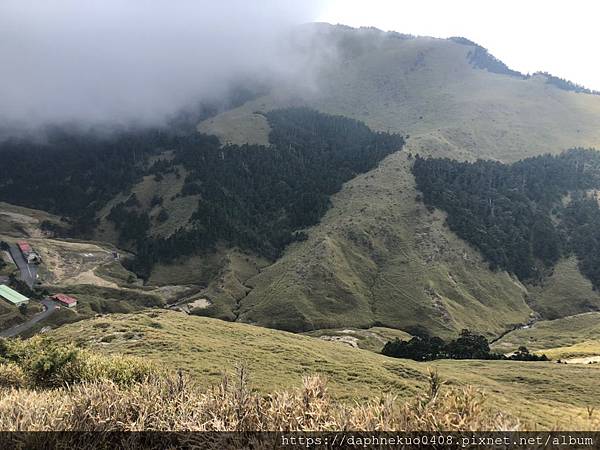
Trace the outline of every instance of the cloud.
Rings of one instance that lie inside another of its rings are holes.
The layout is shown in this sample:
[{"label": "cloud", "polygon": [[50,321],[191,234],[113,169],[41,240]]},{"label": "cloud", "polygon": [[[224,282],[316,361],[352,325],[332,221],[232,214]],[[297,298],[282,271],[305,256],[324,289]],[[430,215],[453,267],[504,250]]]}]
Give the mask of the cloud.
[{"label": "cloud", "polygon": [[224,94],[232,82],[241,78],[283,79],[300,75],[304,61],[286,45],[286,34],[293,25],[310,21],[318,14],[317,1],[271,0],[228,0],[220,2],[209,0],[1,0],[0,9],[0,126],[30,129],[52,123],[74,122],[95,125],[134,123],[151,124],[160,122],[180,108],[200,99],[214,99]]}]

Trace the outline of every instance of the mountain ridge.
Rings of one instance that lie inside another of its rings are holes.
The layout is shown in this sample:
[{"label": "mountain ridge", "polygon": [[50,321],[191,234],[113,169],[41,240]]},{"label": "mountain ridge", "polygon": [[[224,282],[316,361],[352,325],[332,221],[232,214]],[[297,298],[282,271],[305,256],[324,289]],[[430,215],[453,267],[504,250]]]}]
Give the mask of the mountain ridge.
[{"label": "mountain ridge", "polygon": [[[301,101],[278,92],[252,100],[245,105],[202,122],[198,128],[205,132],[214,132],[224,141],[264,139],[246,128],[244,116],[255,120],[254,112],[268,110],[272,104],[280,107],[288,102],[306,104],[321,110],[361,119],[375,129],[393,131],[408,135],[406,152],[471,161],[483,157],[508,162],[546,152],[556,153],[576,145],[592,146],[600,144],[600,135],[592,125],[600,118],[600,102],[598,97],[558,89],[539,76],[517,77],[475,68],[469,58],[471,44],[465,45],[446,40],[422,38],[385,39],[385,33],[367,29],[366,35],[377,34],[361,53],[361,47],[340,68],[328,67],[319,95],[307,96]],[[381,219],[367,210],[386,198],[376,189],[361,197],[367,186],[389,186],[400,173],[404,180],[403,189],[414,183],[407,163],[387,168],[396,156],[390,156],[378,168],[365,175],[371,182],[355,186],[356,180],[349,182],[335,198],[352,198],[347,203],[334,201],[334,208],[314,230],[321,237],[290,247],[282,259],[248,281],[253,289],[242,300],[242,320],[271,326],[290,327],[291,319],[280,321],[279,314],[289,315],[298,307],[296,329],[311,328],[320,314],[313,304],[336,305],[330,307],[359,311],[356,315],[345,313],[349,324],[367,326],[378,322],[371,311],[369,284],[382,269],[371,257],[371,248],[359,249],[343,235],[341,223],[355,220],[364,215],[365,225],[345,224],[353,235],[363,237],[368,244],[380,249],[375,243],[391,232],[368,233]],[[403,309],[412,303],[426,309],[418,313],[408,311],[394,323],[383,324],[399,327],[413,326],[420,321],[428,323],[427,332],[450,333],[445,326],[431,324],[430,317],[444,317],[442,311],[453,311],[455,318],[468,315],[458,299],[486,297],[483,304],[512,306],[503,323],[482,325],[471,319],[453,327],[469,326],[484,332],[499,333],[517,323],[527,323],[535,314],[528,304],[545,290],[535,289],[536,295],[514,280],[489,271],[481,261],[467,270],[454,270],[455,262],[433,268],[422,244],[407,237],[421,234],[418,228],[433,229],[451,243],[443,252],[459,254],[462,243],[446,229],[435,226],[436,213],[421,215],[422,222],[407,227],[405,218],[402,233],[397,228],[403,219],[397,216],[391,234],[405,240],[404,245],[391,250],[392,258],[400,262],[407,251],[423,263],[415,272],[397,267],[399,278],[378,289],[393,303],[389,292],[395,292],[399,283],[415,283],[414,273],[422,274],[425,279],[438,280],[433,287],[424,282],[397,305]],[[419,210],[416,189],[403,198],[402,207],[389,201],[381,210],[411,217]],[[593,291],[569,275],[568,279],[595,298]],[[495,280],[486,286],[469,277],[475,270],[479,279]],[[317,273],[307,274],[308,267],[321,267],[326,279]],[[519,302],[491,298],[504,292]],[[344,28],[339,33],[355,33],[364,38],[360,30]],[[327,222],[336,212],[341,216],[339,222]],[[398,186],[385,191],[392,196],[403,187]],[[339,326],[335,318],[330,323],[316,321],[320,325]],[[481,314],[496,319],[503,314]],[[400,74],[392,75],[394,67],[400,67]],[[333,34],[340,30],[325,26]],[[294,264],[295,257],[306,262]],[[435,242],[430,232],[426,239]]]},{"label": "mountain ridge", "polygon": [[[249,95],[226,111],[203,115],[197,127],[203,134],[154,130],[116,136],[114,148],[93,162],[116,181],[105,187],[100,176],[93,179],[103,207],[93,212],[84,174],[71,180],[72,211],[87,207],[81,224],[64,223],[137,253],[128,266],[152,284],[193,286],[192,293],[176,301],[193,313],[298,331],[350,326],[367,328],[379,324],[415,333],[434,333],[446,337],[465,327],[493,337],[531,319],[550,290],[524,284],[505,272],[491,270],[479,253],[445,226],[446,214],[423,204],[411,170],[413,154],[471,161],[481,157],[506,163],[544,153],[557,153],[568,147],[600,145],[600,97],[561,89],[538,77],[520,77],[494,65],[491,70],[474,67],[473,50],[478,44],[447,39],[424,38],[343,27],[323,26],[304,36],[304,43],[331,53],[332,59],[321,61],[311,81],[297,86],[275,85],[268,94]],[[359,136],[389,136],[402,141],[404,155],[374,144],[379,155],[360,167],[345,152],[347,135],[327,141],[327,133],[352,130]],[[559,294],[580,313],[583,297],[596,295],[567,263],[558,265],[554,279],[549,309],[560,315]],[[286,129],[278,155],[271,139],[282,131],[274,118],[283,111],[303,111],[301,121]],[[274,164],[266,186],[251,176],[262,157]],[[75,165],[84,164],[81,142],[62,135],[56,148],[74,141]],[[323,136],[307,133],[316,117],[332,126]],[[280,157],[311,163],[298,176]],[[479,51],[479,64],[501,64],[484,49]],[[52,174],[50,178],[53,193],[66,181]],[[555,285],[569,281],[578,285],[572,294]],[[9,170],[0,186],[14,192]],[[326,179],[331,170],[337,174],[334,190]],[[298,193],[309,186],[312,190],[305,203]],[[165,259],[151,260],[154,252],[165,253]],[[311,220],[301,221],[302,211],[310,211]],[[38,197],[35,205],[56,205]],[[105,141],[95,139],[91,144],[101,149]],[[259,253],[261,246],[280,251]],[[307,175],[316,171],[321,175],[312,181]],[[279,195],[260,196],[275,189]],[[232,168],[232,173],[223,173],[225,165]],[[283,175],[286,183],[275,183]]]}]

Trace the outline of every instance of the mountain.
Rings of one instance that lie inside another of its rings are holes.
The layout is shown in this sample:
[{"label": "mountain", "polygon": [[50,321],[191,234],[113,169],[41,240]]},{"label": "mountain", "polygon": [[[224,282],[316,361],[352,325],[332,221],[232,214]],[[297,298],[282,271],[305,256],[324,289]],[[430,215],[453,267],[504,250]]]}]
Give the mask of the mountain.
[{"label": "mountain", "polygon": [[[386,33],[373,29],[358,29],[322,24],[313,26],[312,35],[315,47],[336,47],[335,57],[321,67],[312,96],[305,93],[300,99],[287,86],[201,123],[199,129],[215,134],[227,142],[266,142],[268,126],[253,113],[292,103],[305,103],[323,112],[343,115],[363,121],[373,129],[411,135],[407,144],[413,151],[423,154],[447,155],[457,159],[486,158],[509,162],[546,152],[556,153],[572,147],[597,147],[600,142],[600,132],[596,125],[600,107],[600,98],[596,95],[584,95],[560,88],[542,73],[528,77],[496,69],[492,72],[482,67],[486,65],[473,59],[473,54],[480,46],[463,39],[439,39]],[[479,50],[479,54],[492,58],[487,52]]]},{"label": "mountain", "polygon": [[[122,131],[110,136],[52,129],[45,142],[6,141],[0,151],[15,164],[0,168],[0,199],[62,216],[62,220],[44,226],[49,235],[91,239],[124,249],[123,267],[117,266],[119,288],[130,278],[136,289],[157,291],[165,302],[190,313],[300,332],[331,328],[384,326],[413,334],[432,333],[446,338],[467,327],[491,337],[533,320],[562,317],[597,309],[600,301],[590,269],[581,264],[581,253],[560,252],[538,278],[525,276],[513,265],[494,264],[481,244],[453,225],[453,207],[432,201],[414,175],[415,155],[470,162],[482,157],[503,165],[546,153],[557,154],[570,148],[600,146],[600,95],[543,73],[526,75],[513,71],[482,47],[464,38],[439,39],[314,23],[296,31],[301,51],[314,52],[314,64],[303,73],[303,83],[279,84],[251,91],[225,108],[203,108],[176,124],[155,128]],[[14,174],[28,173],[36,184]],[[138,287],[136,275],[145,283]],[[162,295],[170,290],[178,295]]]},{"label": "mountain", "polygon": [[362,120],[372,128],[408,135],[405,154],[394,154],[384,159],[378,168],[345,184],[341,192],[333,197],[333,206],[319,224],[308,231],[309,240],[289,247],[281,259],[244,282],[250,293],[241,299],[241,320],[292,330],[348,325],[368,327],[374,324],[446,334],[465,327],[495,334],[547,311],[534,305],[546,302],[561,303],[554,316],[597,308],[599,297],[589,282],[576,271],[569,270],[569,260],[560,261],[547,283],[530,285],[501,270],[491,270],[478,252],[445,226],[445,212],[426,208],[415,185],[407,153],[448,157],[458,160],[487,158],[506,163],[545,153],[557,153],[575,146],[592,147],[600,144],[600,97],[561,89],[545,75],[524,76],[502,68],[484,49],[464,39],[418,38],[373,30],[317,25],[316,39],[335,42],[339,49],[337,63],[325,66],[315,96],[290,99],[281,91],[257,99],[200,123],[199,130],[218,135],[224,142],[264,142],[268,125],[254,113],[289,104],[304,104],[329,113],[340,114]]}]

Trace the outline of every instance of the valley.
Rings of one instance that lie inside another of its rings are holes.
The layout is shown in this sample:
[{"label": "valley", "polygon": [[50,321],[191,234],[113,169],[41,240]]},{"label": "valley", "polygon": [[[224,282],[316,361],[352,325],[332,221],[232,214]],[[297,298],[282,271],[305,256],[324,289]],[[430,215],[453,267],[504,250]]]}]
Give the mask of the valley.
[{"label": "valley", "polygon": [[[475,386],[486,394],[492,407],[518,419],[523,429],[598,429],[600,338],[600,205],[600,153],[600,96],[543,73],[525,75],[511,70],[476,44],[463,38],[440,39],[314,23],[296,30],[316,48],[331,50],[331,58],[321,63],[310,87],[280,83],[251,92],[242,101],[188,117],[190,123],[118,131],[110,135],[54,129],[44,141],[10,140],[0,144],[0,154],[14,162],[14,167],[0,166],[0,240],[3,244],[0,279],[31,300],[23,308],[0,299],[0,333],[52,343],[70,342],[94,354],[135,357],[188,377],[207,390],[241,365],[248,369],[253,389],[264,395],[286,389],[304,376],[318,373],[328,378],[331,395],[341,402],[368,401],[377,393],[408,400],[427,390],[428,370],[433,369],[452,387]],[[499,356],[512,354],[522,347],[551,361],[444,359],[423,362],[384,356],[380,351],[388,341],[435,336],[451,341],[465,328],[485,338]],[[26,242],[41,257],[39,264],[22,265],[18,242]],[[51,299],[58,293],[77,299],[72,308]],[[35,183],[13,175],[27,172]]]}]

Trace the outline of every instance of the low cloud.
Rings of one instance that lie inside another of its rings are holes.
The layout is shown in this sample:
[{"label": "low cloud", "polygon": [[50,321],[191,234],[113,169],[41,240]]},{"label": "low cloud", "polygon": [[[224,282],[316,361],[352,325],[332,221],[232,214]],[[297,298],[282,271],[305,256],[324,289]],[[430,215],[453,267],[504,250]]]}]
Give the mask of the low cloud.
[{"label": "low cloud", "polygon": [[317,15],[317,1],[269,0],[229,0],[221,2],[202,0],[3,0],[0,4],[0,60],[2,64],[0,79],[0,127],[29,130],[49,124],[78,123],[89,125],[133,124],[144,125],[160,123],[181,108],[199,100],[213,100],[225,94],[231,83],[241,79],[281,80],[306,79],[306,61],[288,45],[288,32],[295,25],[310,21]]}]

